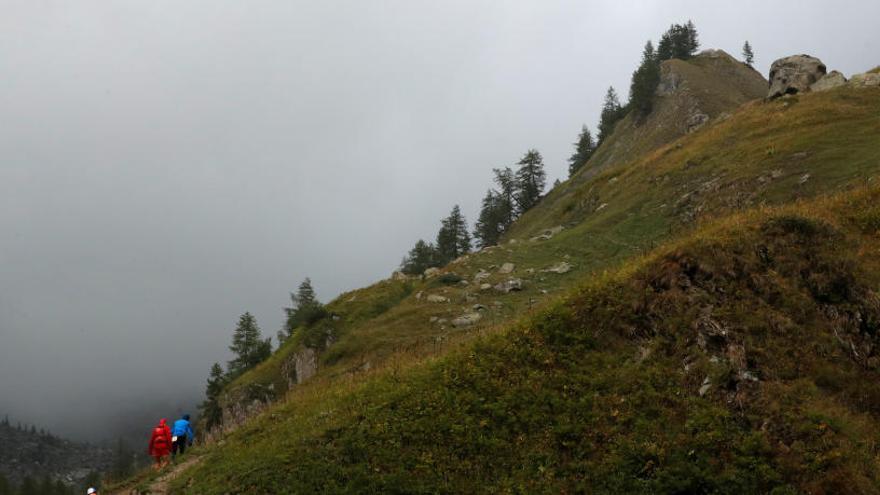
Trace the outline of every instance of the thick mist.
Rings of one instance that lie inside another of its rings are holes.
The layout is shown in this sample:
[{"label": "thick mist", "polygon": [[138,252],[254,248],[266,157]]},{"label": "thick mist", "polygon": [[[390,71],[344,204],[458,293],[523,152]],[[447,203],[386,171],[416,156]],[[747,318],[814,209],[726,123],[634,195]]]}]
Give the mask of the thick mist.
[{"label": "thick mist", "polygon": [[826,2],[590,2],[394,1],[384,2],[78,1],[4,1],[0,18],[0,299],[0,413],[76,438],[99,440],[150,426],[154,417],[176,415],[198,403],[211,362],[228,360],[227,344],[239,314],[251,310],[266,335],[276,335],[290,291],[308,275],[323,299],[388,276],[417,238],[433,238],[440,220],[457,202],[472,222],[494,167],[511,165],[530,147],[542,151],[550,179],[564,178],[573,143],[583,122],[594,128],[605,91],[612,84],[624,96],[646,39],[656,40],[671,22],[695,21],[704,48],[721,48],[738,57],[744,40],[751,41],[762,74],[776,57],[807,52],[848,75],[880,64],[879,3],[842,0],[829,11]]}]

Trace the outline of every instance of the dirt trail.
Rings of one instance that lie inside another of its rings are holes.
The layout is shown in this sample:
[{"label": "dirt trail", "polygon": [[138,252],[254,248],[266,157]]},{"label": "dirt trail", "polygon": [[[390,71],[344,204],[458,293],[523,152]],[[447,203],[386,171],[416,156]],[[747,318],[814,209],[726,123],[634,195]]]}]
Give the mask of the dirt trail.
[{"label": "dirt trail", "polygon": [[191,457],[178,464],[172,466],[170,470],[164,473],[149,484],[145,491],[137,488],[129,488],[114,492],[115,495],[165,495],[169,494],[169,485],[174,479],[186,470],[201,461],[201,457]]}]

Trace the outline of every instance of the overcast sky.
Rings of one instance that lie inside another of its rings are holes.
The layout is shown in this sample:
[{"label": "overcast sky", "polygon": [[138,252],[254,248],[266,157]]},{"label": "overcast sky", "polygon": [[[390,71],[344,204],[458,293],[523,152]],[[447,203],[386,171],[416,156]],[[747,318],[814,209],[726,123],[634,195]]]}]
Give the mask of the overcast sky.
[{"label": "overcast sky", "polygon": [[101,438],[100,423],[145,404],[183,404],[199,400],[210,364],[228,359],[226,345],[240,313],[252,311],[266,334],[276,334],[290,290],[309,275],[323,300],[388,276],[417,238],[433,239],[440,220],[456,202],[472,221],[494,168],[512,164],[531,146],[543,152],[550,179],[564,176],[572,145],[583,122],[594,127],[605,90],[612,83],[624,95],[646,39],[656,39],[670,23],[694,19],[704,48],[720,48],[738,56],[746,38],[754,45],[758,69],[764,74],[775,57],[807,52],[849,75],[880,64],[879,1],[802,2],[452,1],[103,1],[0,0],[0,412],[77,437]]}]

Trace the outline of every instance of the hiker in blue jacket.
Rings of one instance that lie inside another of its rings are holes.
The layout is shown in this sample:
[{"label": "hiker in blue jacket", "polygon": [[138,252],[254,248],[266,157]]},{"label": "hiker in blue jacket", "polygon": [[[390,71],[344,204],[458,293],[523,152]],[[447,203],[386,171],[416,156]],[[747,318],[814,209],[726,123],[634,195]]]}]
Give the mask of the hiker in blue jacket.
[{"label": "hiker in blue jacket", "polygon": [[181,419],[175,421],[172,430],[172,459],[174,459],[178,452],[183,455],[187,445],[191,446],[194,440],[194,433],[190,423],[190,414],[184,414]]}]

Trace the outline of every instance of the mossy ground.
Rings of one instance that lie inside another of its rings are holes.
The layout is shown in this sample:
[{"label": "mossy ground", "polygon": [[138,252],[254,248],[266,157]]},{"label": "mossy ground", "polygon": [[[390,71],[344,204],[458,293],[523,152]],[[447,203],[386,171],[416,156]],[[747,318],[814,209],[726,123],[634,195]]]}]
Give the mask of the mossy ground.
[{"label": "mossy ground", "polygon": [[[479,253],[446,268],[469,280],[480,269],[491,270],[490,284],[505,279],[496,268],[506,261],[515,263],[526,290],[505,295],[427,280],[387,281],[341,296],[329,305],[335,342],[321,357],[321,372],[306,384],[295,387],[280,403],[206,452],[210,459],[175,483],[193,493],[340,492],[566,492],[723,493],[824,491],[875,493],[878,479],[876,370],[848,355],[832,329],[868,313],[870,296],[880,280],[875,236],[880,217],[871,204],[879,195],[869,187],[880,168],[880,91],[844,89],[773,102],[748,104],[728,119],[599,174],[535,214],[527,214],[501,247]],[[695,348],[695,322],[704,316],[726,327],[748,353],[746,358]],[[281,383],[279,363],[310,335],[306,331],[290,340],[273,358],[231,385]],[[490,307],[481,325],[463,330],[428,322],[432,315],[451,319],[477,303]],[[689,280],[691,291],[676,288],[675,279],[692,277],[693,267],[713,281],[711,291],[704,281]],[[527,236],[558,224],[569,227],[549,240],[531,242]],[[576,267],[564,276],[539,271],[564,259]],[[434,304],[416,298],[417,293],[447,295],[450,303]],[[696,392],[708,376],[713,389],[702,397]],[[758,383],[735,376],[744,370],[756,374]],[[765,206],[795,204],[780,211]]]}]

